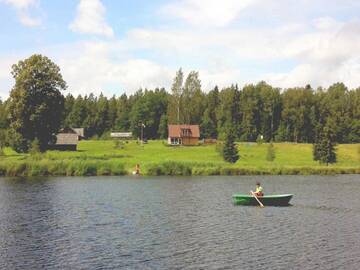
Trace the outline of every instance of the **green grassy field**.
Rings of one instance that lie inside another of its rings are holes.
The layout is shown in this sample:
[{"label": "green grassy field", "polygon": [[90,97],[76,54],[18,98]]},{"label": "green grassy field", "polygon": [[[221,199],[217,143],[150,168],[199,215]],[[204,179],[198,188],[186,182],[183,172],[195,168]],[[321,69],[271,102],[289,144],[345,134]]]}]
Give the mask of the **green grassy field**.
[{"label": "green grassy field", "polygon": [[161,141],[150,141],[142,146],[133,141],[125,144],[123,149],[115,149],[114,141],[80,141],[77,152],[69,152],[49,151],[43,154],[33,156],[16,153],[9,148],[5,149],[5,156],[0,157],[0,175],[7,175],[11,176],[24,175],[110,175],[132,174],[135,164],[140,163],[142,174],[149,175],[216,175],[220,174],[227,175],[250,174],[327,174],[350,173],[360,173],[360,165],[358,149],[360,144],[337,145],[337,163],[328,166],[312,161],[312,144],[278,143],[274,144],[276,157],[273,162],[266,161],[267,144],[238,143],[240,158],[234,165],[224,162],[216,150],[216,145],[185,147],[168,147]]}]

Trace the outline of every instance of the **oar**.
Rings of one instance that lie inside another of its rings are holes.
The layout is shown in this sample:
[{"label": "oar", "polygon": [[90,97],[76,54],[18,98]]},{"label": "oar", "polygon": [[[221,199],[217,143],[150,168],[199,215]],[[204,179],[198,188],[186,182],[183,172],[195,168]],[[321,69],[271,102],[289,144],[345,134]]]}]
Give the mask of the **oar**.
[{"label": "oar", "polygon": [[260,206],[260,207],[264,207],[264,206],[261,202],[257,197],[253,191],[251,189],[251,193],[255,199],[256,199]]}]

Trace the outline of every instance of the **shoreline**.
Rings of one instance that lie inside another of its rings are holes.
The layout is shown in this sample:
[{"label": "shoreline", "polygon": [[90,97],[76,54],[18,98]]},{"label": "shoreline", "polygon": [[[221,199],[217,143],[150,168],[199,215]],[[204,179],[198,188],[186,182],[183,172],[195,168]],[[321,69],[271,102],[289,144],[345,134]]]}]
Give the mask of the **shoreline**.
[{"label": "shoreline", "polygon": [[[141,170],[141,176],[215,176],[238,175],[327,175],[350,174],[360,174],[360,167],[343,167],[334,165],[326,166],[294,166],[272,167],[264,167],[234,166],[215,165],[204,163],[182,162],[166,161],[166,162],[146,164]],[[0,162],[0,177],[19,177],[46,176],[111,176],[132,175],[132,171],[127,164],[110,160],[106,161],[88,160],[84,161],[64,160],[23,160],[25,161]]]},{"label": "shoreline", "polygon": [[0,176],[85,176],[132,175],[136,164],[140,164],[140,171],[143,176],[176,175],[182,176],[195,175],[205,176],[212,175],[324,175],[347,174],[360,174],[360,158],[358,151],[360,144],[349,145],[343,144],[337,146],[337,163],[327,165],[322,165],[312,159],[313,145],[306,144],[274,143],[275,155],[275,160],[271,162],[266,160],[268,144],[242,143],[236,143],[240,154],[240,159],[234,164],[224,162],[215,145],[204,145],[188,147],[168,147],[160,140],[150,141],[145,145],[141,146],[131,140],[120,149],[116,148],[112,140],[90,140],[79,142],[78,151],[48,151],[44,153],[30,154],[19,154],[9,148],[5,148],[5,155],[0,156]]}]

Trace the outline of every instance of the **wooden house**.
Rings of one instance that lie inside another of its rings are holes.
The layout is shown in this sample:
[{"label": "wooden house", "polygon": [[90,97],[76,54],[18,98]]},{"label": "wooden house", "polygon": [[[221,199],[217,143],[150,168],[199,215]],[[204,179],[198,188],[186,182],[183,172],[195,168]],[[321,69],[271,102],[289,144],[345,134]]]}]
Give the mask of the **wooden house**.
[{"label": "wooden house", "polygon": [[168,144],[171,145],[196,145],[199,143],[200,133],[199,125],[168,125]]}]

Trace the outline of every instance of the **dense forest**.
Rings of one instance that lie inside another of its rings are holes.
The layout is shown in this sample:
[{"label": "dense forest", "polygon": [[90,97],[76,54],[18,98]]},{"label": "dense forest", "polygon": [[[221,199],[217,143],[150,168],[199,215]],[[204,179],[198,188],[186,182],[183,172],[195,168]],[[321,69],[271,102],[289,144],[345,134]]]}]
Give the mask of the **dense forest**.
[{"label": "dense forest", "polygon": [[[232,129],[236,140],[253,142],[262,136],[265,141],[281,141],[313,143],[325,126],[333,133],[335,143],[351,143],[360,142],[360,88],[350,90],[342,83],[336,83],[326,89],[322,88],[314,89],[310,86],[282,89],[273,87],[265,82],[260,82],[255,85],[249,84],[241,88],[236,85],[232,85],[221,89],[217,87],[207,92],[203,91],[198,72],[190,72],[186,78],[180,68],[175,77],[171,88],[168,92],[163,88],[151,90],[147,89],[141,89],[131,95],[126,95],[107,97],[102,94],[98,96],[92,94],[74,97],[71,93],[64,97],[63,114],[61,118],[61,127],[84,127],[88,138],[108,138],[110,131],[132,131],[135,137],[139,136],[141,123],[145,124],[144,136],[149,139],[167,138],[167,124],[181,123],[188,124],[199,124],[201,128],[201,137],[206,138],[215,138],[224,139],[228,128]],[[0,101],[0,137],[2,141],[10,124],[9,109],[11,101],[11,96],[7,101]]]}]

